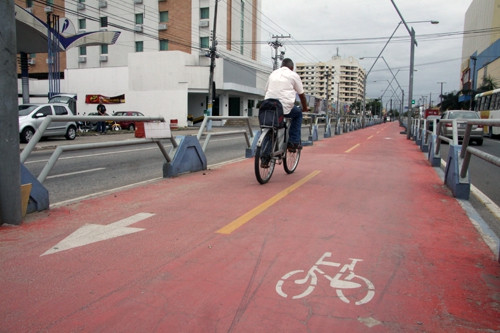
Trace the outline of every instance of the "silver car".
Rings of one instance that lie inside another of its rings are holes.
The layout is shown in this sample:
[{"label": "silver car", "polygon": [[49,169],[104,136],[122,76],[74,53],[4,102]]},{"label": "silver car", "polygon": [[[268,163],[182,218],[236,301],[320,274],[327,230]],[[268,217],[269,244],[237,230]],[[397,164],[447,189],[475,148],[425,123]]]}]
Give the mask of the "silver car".
[{"label": "silver car", "polygon": [[[457,125],[458,139],[462,141],[465,133],[467,119],[468,120],[479,120],[480,118],[478,114],[474,111],[456,110],[450,110],[443,113],[440,119],[457,119]],[[471,130],[470,141],[475,141],[478,145],[482,145],[483,141],[483,127],[481,126],[473,125]],[[443,137],[444,136],[451,138],[453,137],[453,129],[451,123],[443,123],[441,129]]]},{"label": "silver car", "polygon": [[[19,127],[20,141],[27,144],[32,138],[34,134],[38,129],[45,118],[49,115],[62,115],[67,116],[72,114],[70,110],[66,104],[46,103],[48,104],[25,104],[19,105]],[[71,140],[75,140],[77,128],[76,122],[72,121],[66,122],[55,122],[53,121],[43,134],[43,137],[54,136],[65,136],[66,139]]]}]

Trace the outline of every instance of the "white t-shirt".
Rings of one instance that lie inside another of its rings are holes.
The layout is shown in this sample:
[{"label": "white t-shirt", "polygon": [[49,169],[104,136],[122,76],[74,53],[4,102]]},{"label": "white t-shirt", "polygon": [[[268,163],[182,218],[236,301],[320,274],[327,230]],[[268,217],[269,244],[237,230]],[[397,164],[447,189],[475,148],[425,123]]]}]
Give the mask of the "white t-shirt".
[{"label": "white t-shirt", "polygon": [[296,94],[303,94],[304,92],[302,82],[299,76],[296,72],[291,71],[288,67],[284,66],[272,72],[267,81],[265,99],[272,98],[280,100],[283,106],[283,110],[284,114],[288,114],[294,105],[296,98]]}]

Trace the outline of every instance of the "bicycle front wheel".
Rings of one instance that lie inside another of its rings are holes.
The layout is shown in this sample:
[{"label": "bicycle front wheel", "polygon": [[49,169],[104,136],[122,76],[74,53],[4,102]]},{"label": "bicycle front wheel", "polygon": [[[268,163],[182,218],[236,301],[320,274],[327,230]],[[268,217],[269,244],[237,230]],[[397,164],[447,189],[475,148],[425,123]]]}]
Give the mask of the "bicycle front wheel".
[{"label": "bicycle front wheel", "polygon": [[264,184],[269,181],[273,173],[275,166],[275,161],[271,157],[273,145],[272,134],[273,132],[270,130],[264,134],[265,136],[262,141],[261,145],[257,147],[255,155],[254,166],[255,174],[256,178],[260,184]]},{"label": "bicycle front wheel", "polygon": [[293,173],[296,169],[298,165],[300,158],[301,151],[300,149],[296,149],[296,150],[292,152],[287,149],[286,150],[283,163],[284,169],[287,174],[289,174]]}]

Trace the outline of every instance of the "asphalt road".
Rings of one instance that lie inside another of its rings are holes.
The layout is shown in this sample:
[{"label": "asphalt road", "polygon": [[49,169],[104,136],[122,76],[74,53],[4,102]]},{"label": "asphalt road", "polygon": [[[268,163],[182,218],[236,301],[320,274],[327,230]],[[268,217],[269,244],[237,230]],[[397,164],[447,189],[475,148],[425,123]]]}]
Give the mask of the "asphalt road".
[{"label": "asphalt road", "polygon": [[[472,156],[469,168],[469,172],[472,184],[492,200],[496,205],[500,206],[500,187],[497,185],[500,184],[500,172],[499,168],[475,156]],[[500,156],[500,140],[485,138],[482,147],[474,144],[470,146],[495,156]],[[445,143],[441,145],[441,158],[446,161],[448,156],[449,145]]]},{"label": "asphalt road", "polygon": [[[68,152],[63,153],[43,184],[49,191],[51,206],[74,200],[78,200],[84,197],[94,195],[139,183],[158,179],[163,177],[163,165],[165,160],[156,144],[143,144],[139,145]],[[245,158],[246,141],[243,135],[212,138],[205,153],[209,167],[235,159]],[[52,154],[51,150],[34,151],[25,163],[26,167],[31,171],[33,175],[38,176]],[[172,145],[166,144],[167,151]]]}]

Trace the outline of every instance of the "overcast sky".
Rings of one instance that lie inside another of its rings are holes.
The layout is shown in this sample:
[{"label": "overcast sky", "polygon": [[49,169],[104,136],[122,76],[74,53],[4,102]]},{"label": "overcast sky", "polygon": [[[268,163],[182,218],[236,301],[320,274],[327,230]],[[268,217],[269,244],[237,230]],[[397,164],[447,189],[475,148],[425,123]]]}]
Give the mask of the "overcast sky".
[{"label": "overcast sky", "polygon": [[[352,56],[356,58],[377,56],[401,20],[391,0],[262,0],[262,25],[261,40],[270,41],[273,35],[291,35],[291,38],[282,39],[286,56],[291,58],[296,62],[314,62],[327,61],[337,54],[344,58]],[[454,34],[446,36],[450,33],[463,32],[465,14],[472,0],[393,0],[406,22],[438,20],[440,24],[422,23],[408,23],[415,29],[418,45],[415,50],[414,99],[418,100],[422,96],[426,96],[428,102],[430,94],[434,104],[438,103],[441,86],[438,82],[446,82],[443,86],[443,93],[460,90],[460,71],[463,34]],[[382,54],[394,73],[399,83],[407,93],[409,81],[410,48],[409,33],[402,23]],[[388,86],[392,76],[383,60],[379,59],[373,68],[367,79],[367,98],[378,98]],[[272,63],[273,49],[267,45],[262,45],[262,61]],[[368,71],[375,59],[360,60],[360,65]],[[384,100],[389,98],[393,91],[389,89],[384,96]]]}]

